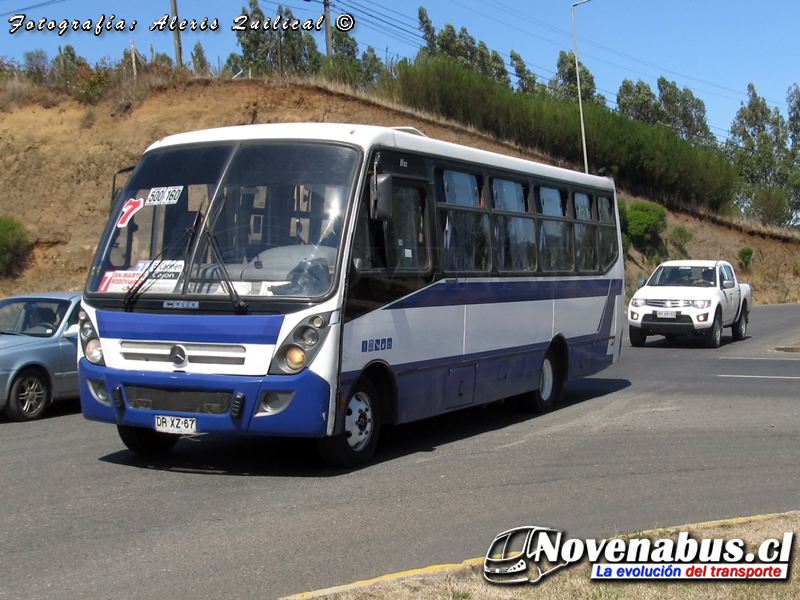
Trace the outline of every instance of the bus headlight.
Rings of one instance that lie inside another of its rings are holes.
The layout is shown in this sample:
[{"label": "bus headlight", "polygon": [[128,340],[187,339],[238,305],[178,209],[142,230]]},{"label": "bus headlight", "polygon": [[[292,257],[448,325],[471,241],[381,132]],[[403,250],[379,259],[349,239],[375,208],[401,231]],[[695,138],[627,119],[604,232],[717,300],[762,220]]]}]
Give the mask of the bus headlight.
[{"label": "bus headlight", "polygon": [[99,364],[103,362],[103,353],[99,338],[93,338],[86,343],[84,349],[84,353],[87,359],[94,364]]},{"label": "bus headlight", "polygon": [[300,328],[296,333],[296,341],[307,348],[314,347],[319,341],[319,334],[316,329],[309,327]]},{"label": "bus headlight", "polygon": [[[327,336],[331,330],[331,316],[337,313],[333,312],[311,316],[300,321],[287,336],[284,342],[276,351],[275,358],[269,370],[269,374],[295,374],[308,366],[320,350]],[[339,323],[335,319],[332,324]]]},{"label": "bus headlight", "polygon": [[298,371],[304,368],[306,364],[306,355],[304,351],[297,346],[290,346],[286,349],[285,356],[285,361],[286,367],[293,371]]},{"label": "bus headlight", "polygon": [[83,354],[90,362],[96,365],[105,366],[102,348],[96,328],[85,311],[81,310],[79,313],[79,336]]},{"label": "bus headlight", "polygon": [[90,321],[87,320],[81,323],[80,332],[81,336],[84,341],[87,341],[93,338],[97,337],[93,326]]}]

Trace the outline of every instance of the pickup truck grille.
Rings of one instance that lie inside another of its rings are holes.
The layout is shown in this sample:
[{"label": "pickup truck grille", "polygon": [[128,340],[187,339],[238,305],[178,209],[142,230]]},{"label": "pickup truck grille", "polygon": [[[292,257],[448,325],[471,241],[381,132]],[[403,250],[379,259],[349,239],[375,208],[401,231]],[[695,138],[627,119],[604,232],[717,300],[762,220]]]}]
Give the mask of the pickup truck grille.
[{"label": "pickup truck grille", "polygon": [[686,300],[656,300],[650,299],[646,301],[646,305],[661,308],[675,308],[690,307],[690,301]]}]

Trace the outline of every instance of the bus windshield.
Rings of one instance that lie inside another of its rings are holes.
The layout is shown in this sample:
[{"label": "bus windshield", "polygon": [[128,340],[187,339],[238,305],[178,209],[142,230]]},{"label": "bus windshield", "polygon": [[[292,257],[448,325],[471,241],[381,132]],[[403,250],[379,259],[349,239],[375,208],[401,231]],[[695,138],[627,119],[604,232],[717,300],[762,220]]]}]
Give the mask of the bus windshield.
[{"label": "bus windshield", "polygon": [[172,147],[147,153],[133,173],[113,211],[87,283],[87,293],[135,295],[236,295],[246,297],[318,297],[330,292],[340,244],[341,229],[348,200],[353,192],[360,151],[341,145],[315,142],[263,142],[223,143]]}]

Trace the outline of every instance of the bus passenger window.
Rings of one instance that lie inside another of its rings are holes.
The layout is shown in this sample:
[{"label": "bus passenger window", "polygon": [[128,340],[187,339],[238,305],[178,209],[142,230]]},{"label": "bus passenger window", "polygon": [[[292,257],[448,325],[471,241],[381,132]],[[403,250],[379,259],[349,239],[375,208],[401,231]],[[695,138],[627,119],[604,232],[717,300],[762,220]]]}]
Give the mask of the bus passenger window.
[{"label": "bus passenger window", "polygon": [[597,201],[599,221],[606,223],[614,223],[614,215],[612,203],[610,199],[605,197],[598,197]]},{"label": "bus passenger window", "polygon": [[447,170],[443,170],[443,180],[446,203],[460,206],[477,207],[481,206],[480,192],[477,177],[471,174]]},{"label": "bus passenger window", "polygon": [[591,200],[588,195],[581,193],[574,193],[575,217],[578,220],[583,220],[588,221],[592,220],[591,205]]},{"label": "bus passenger window", "polygon": [[565,216],[563,204],[560,191],[552,188],[540,187],[539,190],[540,213],[544,215],[561,217]]},{"label": "bus passenger window", "polygon": [[440,211],[440,255],[442,270],[449,272],[483,272],[489,270],[489,230],[488,213],[480,211],[444,210]]},{"label": "bus passenger window", "polygon": [[565,221],[547,220],[541,220],[539,231],[539,252],[541,269],[546,272],[573,271],[574,267],[573,236],[571,223]]},{"label": "bus passenger window", "polygon": [[526,212],[524,190],[523,185],[519,183],[498,179],[493,179],[492,185],[494,200],[494,209],[512,212]]}]

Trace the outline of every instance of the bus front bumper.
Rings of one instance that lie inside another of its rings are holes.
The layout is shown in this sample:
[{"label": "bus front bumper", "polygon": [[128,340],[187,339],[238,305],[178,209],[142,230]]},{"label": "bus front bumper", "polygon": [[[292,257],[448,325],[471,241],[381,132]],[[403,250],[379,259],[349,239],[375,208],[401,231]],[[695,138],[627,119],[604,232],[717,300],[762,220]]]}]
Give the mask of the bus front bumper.
[{"label": "bus front bumper", "polygon": [[82,412],[87,419],[154,429],[157,416],[195,418],[196,433],[244,433],[260,435],[302,437],[321,437],[326,435],[330,392],[329,383],[307,369],[295,375],[254,377],[190,374],[178,372],[125,371],[95,366],[82,357],[79,362],[80,395]]}]

